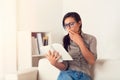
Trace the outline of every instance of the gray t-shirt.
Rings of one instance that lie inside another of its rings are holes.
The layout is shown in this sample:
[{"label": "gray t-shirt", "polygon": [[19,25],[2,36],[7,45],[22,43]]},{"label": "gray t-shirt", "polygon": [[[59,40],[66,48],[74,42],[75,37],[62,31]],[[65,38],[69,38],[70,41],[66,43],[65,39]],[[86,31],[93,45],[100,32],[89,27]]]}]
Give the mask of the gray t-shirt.
[{"label": "gray t-shirt", "polygon": [[[81,71],[89,75],[92,75],[90,74],[90,70],[92,66],[93,65],[88,64],[88,63],[82,54],[79,46],[71,40],[70,41],[70,45],[68,49],[69,54],[72,56],[73,60],[71,61],[66,61],[62,63],[65,63],[68,68],[69,69],[77,71]],[[80,35],[82,35],[84,42],[86,46],[93,54],[95,58],[96,59],[97,59],[97,55],[96,44],[96,38],[94,36],[87,34],[83,33]]]}]

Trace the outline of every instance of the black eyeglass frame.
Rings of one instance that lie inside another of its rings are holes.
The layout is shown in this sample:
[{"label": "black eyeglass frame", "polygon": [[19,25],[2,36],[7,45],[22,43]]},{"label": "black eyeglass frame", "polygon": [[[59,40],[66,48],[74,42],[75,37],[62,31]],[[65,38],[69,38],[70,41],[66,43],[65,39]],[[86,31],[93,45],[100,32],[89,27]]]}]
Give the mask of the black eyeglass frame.
[{"label": "black eyeglass frame", "polygon": [[76,22],[71,22],[66,24],[65,23],[64,28],[70,27],[70,28],[74,26]]}]

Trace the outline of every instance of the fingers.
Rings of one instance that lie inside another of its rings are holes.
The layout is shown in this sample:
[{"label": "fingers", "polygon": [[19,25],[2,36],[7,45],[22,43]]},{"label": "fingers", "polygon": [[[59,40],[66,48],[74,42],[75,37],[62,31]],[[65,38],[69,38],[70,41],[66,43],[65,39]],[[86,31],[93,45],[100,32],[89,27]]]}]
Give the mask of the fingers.
[{"label": "fingers", "polygon": [[77,39],[81,36],[79,34],[75,32],[70,30],[69,33],[70,38],[73,40],[74,39],[72,38]]},{"label": "fingers", "polygon": [[69,32],[69,36],[71,39],[72,41],[73,39],[73,37],[75,33],[74,32],[70,30]]},{"label": "fingers", "polygon": [[49,50],[47,54],[47,56],[54,56],[54,52],[52,52]]},{"label": "fingers", "polygon": [[74,35],[76,33],[74,32],[70,30],[69,29],[69,34]]},{"label": "fingers", "polygon": [[61,57],[57,51],[52,51],[54,52],[48,51],[48,54],[47,52],[46,56],[48,59],[51,58],[57,60]]},{"label": "fingers", "polygon": [[50,50],[49,49],[48,54],[47,52],[45,56],[46,56],[48,59],[50,55],[51,57],[51,53],[52,54]]},{"label": "fingers", "polygon": [[57,51],[52,52],[54,53],[54,58],[57,60],[61,58],[59,57],[61,57]]},{"label": "fingers", "polygon": [[74,32],[68,28],[65,30],[67,30],[69,34],[74,34]]},{"label": "fingers", "polygon": [[56,57],[56,60],[59,60],[61,57],[61,55],[60,55]]},{"label": "fingers", "polygon": [[70,30],[69,32],[69,36],[71,39],[72,41],[73,39],[73,38],[76,34],[76,33]]},{"label": "fingers", "polygon": [[47,52],[46,57],[52,65],[55,65],[57,63],[60,58],[61,57],[57,51],[52,51],[54,52],[48,51],[48,54]]},{"label": "fingers", "polygon": [[57,57],[59,54],[57,51],[53,51],[54,57]]}]

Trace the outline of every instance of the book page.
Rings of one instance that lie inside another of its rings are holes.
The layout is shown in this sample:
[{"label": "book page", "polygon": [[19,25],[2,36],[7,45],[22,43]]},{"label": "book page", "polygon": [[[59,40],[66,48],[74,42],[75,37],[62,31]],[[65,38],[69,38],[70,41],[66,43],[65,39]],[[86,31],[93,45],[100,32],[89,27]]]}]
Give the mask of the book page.
[{"label": "book page", "polygon": [[58,61],[61,62],[64,60],[73,60],[69,53],[66,51],[62,45],[58,43],[53,43],[55,44],[45,46],[41,46],[40,51],[41,53],[39,54],[43,56],[48,53],[49,49],[51,51],[57,51],[61,56],[60,60]]},{"label": "book page", "polygon": [[62,56],[62,60],[73,60],[69,53],[67,52],[61,44],[55,43],[53,45],[52,43],[52,48],[58,52],[60,52],[58,53]]},{"label": "book page", "polygon": [[45,56],[45,54],[47,54],[50,49],[51,51],[51,46],[49,45],[45,46],[41,46],[40,49],[40,54],[41,56]]}]

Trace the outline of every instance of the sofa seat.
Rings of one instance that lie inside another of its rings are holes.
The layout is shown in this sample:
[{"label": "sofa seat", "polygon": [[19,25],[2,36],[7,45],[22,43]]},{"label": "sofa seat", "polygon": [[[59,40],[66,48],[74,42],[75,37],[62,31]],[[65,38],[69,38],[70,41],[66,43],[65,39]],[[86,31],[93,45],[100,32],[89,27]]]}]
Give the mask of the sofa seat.
[{"label": "sofa seat", "polygon": [[57,80],[57,78],[60,72],[60,70],[55,67],[51,65],[47,59],[43,58],[44,59],[40,59],[38,66],[39,64],[38,68],[39,74],[39,80]]}]

